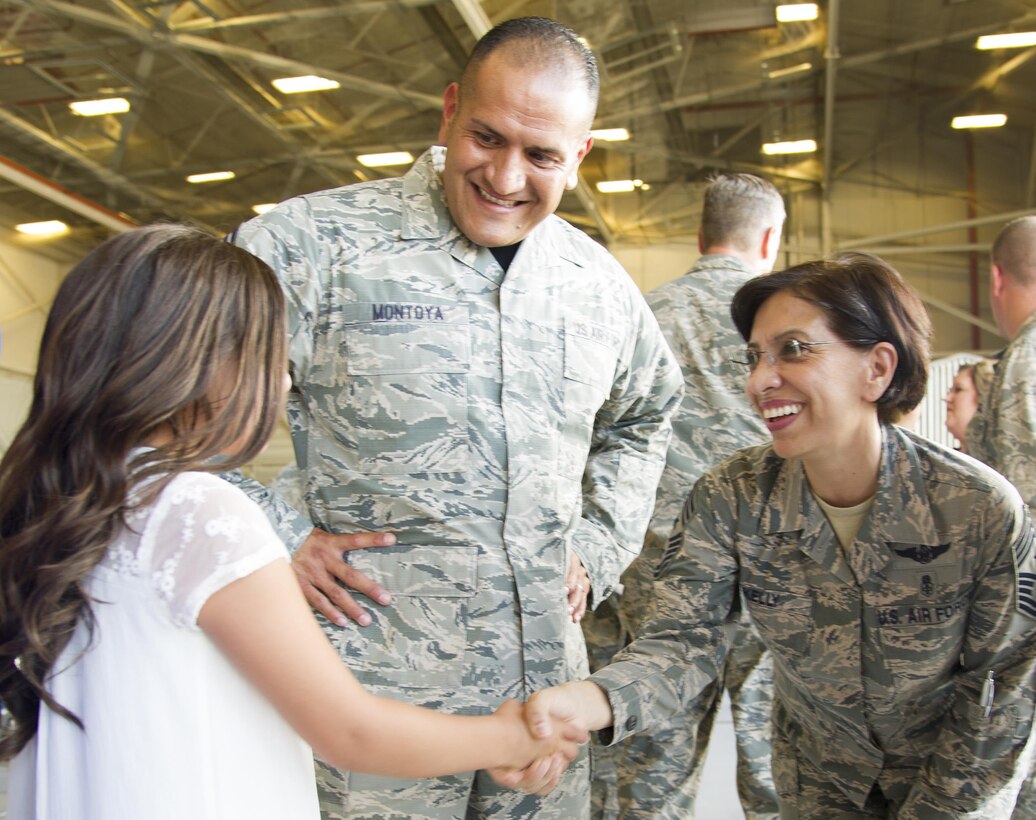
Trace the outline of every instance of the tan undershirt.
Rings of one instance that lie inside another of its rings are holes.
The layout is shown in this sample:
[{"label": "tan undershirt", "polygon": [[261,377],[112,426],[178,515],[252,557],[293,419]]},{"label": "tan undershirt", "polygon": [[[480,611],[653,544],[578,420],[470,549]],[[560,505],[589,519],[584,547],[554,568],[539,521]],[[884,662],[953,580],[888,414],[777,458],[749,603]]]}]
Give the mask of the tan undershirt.
[{"label": "tan undershirt", "polygon": [[815,498],[828,519],[843,549],[843,553],[849,549],[865,517],[874,501],[875,496],[873,495],[861,503],[850,507],[838,507],[830,505],[817,496]]}]

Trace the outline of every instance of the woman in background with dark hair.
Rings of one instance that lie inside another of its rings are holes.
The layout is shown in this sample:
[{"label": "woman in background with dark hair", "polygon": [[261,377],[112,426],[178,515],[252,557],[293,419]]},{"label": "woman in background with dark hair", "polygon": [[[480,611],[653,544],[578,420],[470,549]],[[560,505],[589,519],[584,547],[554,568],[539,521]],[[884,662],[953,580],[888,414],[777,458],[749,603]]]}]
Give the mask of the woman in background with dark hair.
[{"label": "woman in background with dark hair", "polygon": [[[261,510],[240,491],[211,473],[239,466],[259,453],[274,426],[287,384],[282,288],[267,265],[243,250],[183,226],[154,226],[125,233],[102,244],[71,271],[56,295],[43,336],[30,415],[0,463],[0,698],[11,712],[0,733],[0,760],[12,758],[7,816],[21,820],[297,820],[318,817],[312,755],[302,738],[333,765],[377,774],[416,777],[533,763],[534,777],[550,781],[555,742],[533,740],[514,701],[490,716],[468,717],[441,714],[372,695],[356,681],[316,624],[288,562],[288,555]],[[562,740],[565,757],[575,757],[575,744]]]},{"label": "woman in background with dark hair", "polygon": [[742,450],[698,480],[655,573],[655,611],[630,646],[590,679],[542,691],[531,698],[526,717],[582,720],[591,729],[613,726],[613,740],[658,725],[706,686],[722,667],[730,628],[744,605],[775,662],[773,769],[782,818],[1009,818],[1031,749],[1036,634],[1032,524],[1018,493],[998,473],[889,423],[918,404],[925,390],[931,324],[918,297],[892,268],[874,256],[849,254],[752,279],[735,296],[731,315],[746,341],[747,393],[772,434],[772,444]]}]

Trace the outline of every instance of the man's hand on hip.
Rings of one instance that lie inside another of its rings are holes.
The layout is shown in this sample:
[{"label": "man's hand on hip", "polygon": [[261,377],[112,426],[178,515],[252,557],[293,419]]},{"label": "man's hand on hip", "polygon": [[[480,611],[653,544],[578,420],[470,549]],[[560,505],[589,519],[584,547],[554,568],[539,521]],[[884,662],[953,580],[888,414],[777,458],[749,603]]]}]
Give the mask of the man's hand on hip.
[{"label": "man's hand on hip", "polygon": [[315,527],[292,557],[292,565],[307,600],[314,609],[339,626],[347,626],[350,619],[363,627],[371,624],[371,617],[338,582],[352,590],[363,594],[382,605],[389,605],[392,600],[387,590],[346,563],[346,553],[352,550],[395,545],[396,537],[391,533],[332,534]]}]

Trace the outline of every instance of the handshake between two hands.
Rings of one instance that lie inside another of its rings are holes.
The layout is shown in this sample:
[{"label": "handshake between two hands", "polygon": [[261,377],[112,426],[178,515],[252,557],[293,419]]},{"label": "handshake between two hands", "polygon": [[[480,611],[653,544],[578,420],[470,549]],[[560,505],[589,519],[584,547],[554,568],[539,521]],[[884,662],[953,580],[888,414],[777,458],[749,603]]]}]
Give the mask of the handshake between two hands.
[{"label": "handshake between two hands", "polygon": [[578,756],[579,746],[590,740],[587,722],[580,713],[578,701],[561,686],[543,690],[532,695],[525,705],[512,700],[501,705],[494,716],[508,722],[510,733],[518,722],[519,738],[524,734],[524,740],[515,751],[519,759],[529,761],[520,766],[488,769],[489,774],[498,785],[538,795],[546,795],[556,787],[570,762]]}]

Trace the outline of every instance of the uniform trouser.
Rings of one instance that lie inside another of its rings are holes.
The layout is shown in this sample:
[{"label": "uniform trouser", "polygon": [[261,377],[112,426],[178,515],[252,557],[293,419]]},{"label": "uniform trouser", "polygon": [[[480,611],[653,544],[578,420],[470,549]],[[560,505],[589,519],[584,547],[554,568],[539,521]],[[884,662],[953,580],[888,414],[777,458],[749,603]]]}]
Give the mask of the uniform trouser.
[{"label": "uniform trouser", "polygon": [[773,775],[778,794],[781,820],[925,820],[1009,820],[1022,777],[1018,776],[1007,786],[984,801],[978,810],[963,812],[935,803],[925,803],[910,811],[901,808],[921,776],[919,765],[897,766],[888,762],[862,808],[855,805],[838,787],[828,773],[805,757],[797,755],[796,745],[775,725],[773,740]]},{"label": "uniform trouser", "polygon": [[[618,817],[682,819],[692,817],[709,741],[724,689],[730,694],[737,745],[737,789],[747,820],[771,820],[777,817],[777,800],[770,768],[771,704],[773,684],[772,659],[744,619],[734,638],[721,679],[717,680],[662,729],[634,736],[611,748],[594,745],[592,778],[593,816],[598,820]],[[609,619],[619,620],[606,601],[594,614],[592,623],[583,629],[590,649],[591,668],[598,668],[611,658],[603,648],[611,637],[622,633],[616,626],[608,627]]]},{"label": "uniform trouser", "polygon": [[[526,699],[525,660],[522,655],[522,626],[511,569],[505,552],[481,547],[456,549],[436,548],[424,574],[424,554],[404,546],[351,553],[350,561],[393,591],[394,603],[387,607],[369,606],[373,621],[369,627],[339,627],[317,617],[339,654],[372,693],[447,712],[466,714],[489,714],[508,698]],[[589,766],[585,749],[579,759],[569,766],[560,785],[545,799],[497,787],[484,771],[430,779],[406,780],[339,771],[317,763],[317,785],[323,820],[402,818],[440,820],[490,817],[580,820],[589,814]],[[556,643],[561,668],[556,683],[587,676],[586,647],[579,627],[568,620]],[[558,610],[568,610],[563,581],[558,578]],[[464,578],[466,586],[457,590],[450,584]],[[398,563],[402,568],[396,576],[391,574]]]},{"label": "uniform trouser", "polygon": [[584,746],[580,757],[570,765],[558,787],[544,798],[498,787],[484,771],[430,779],[406,780],[338,771],[317,761],[316,770],[321,816],[323,820],[353,820],[358,817],[373,820],[479,820],[483,818],[529,818],[533,820],[578,820],[587,816],[589,810],[587,797],[588,755]]}]

